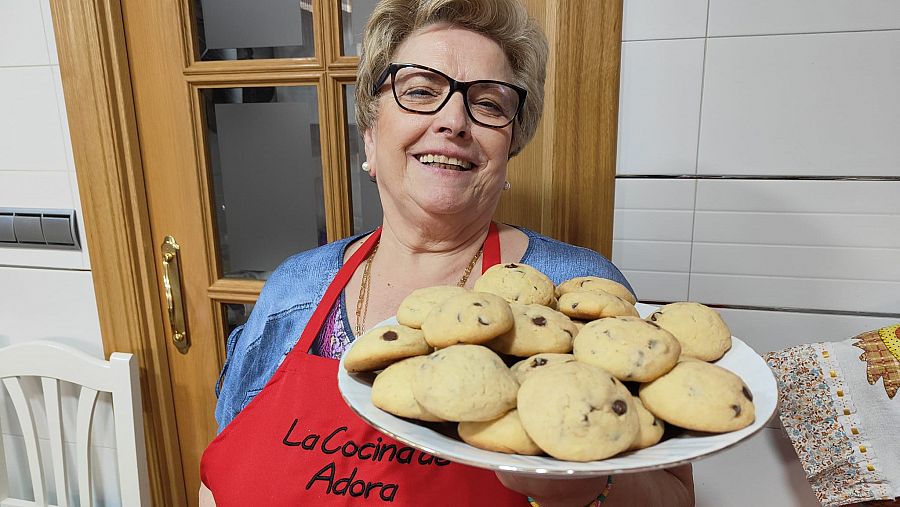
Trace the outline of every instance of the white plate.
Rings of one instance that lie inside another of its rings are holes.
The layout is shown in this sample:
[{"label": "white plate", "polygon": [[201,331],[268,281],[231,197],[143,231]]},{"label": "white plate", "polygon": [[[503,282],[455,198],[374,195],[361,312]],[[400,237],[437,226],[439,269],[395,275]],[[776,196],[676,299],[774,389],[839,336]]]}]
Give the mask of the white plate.
[{"label": "white plate", "polygon": [[[732,338],[732,348],[716,364],[734,372],[741,377],[753,393],[756,416],[754,423],[743,429],[721,434],[712,434],[686,431],[646,449],[624,453],[608,459],[588,462],[563,461],[553,458],[506,454],[479,449],[429,427],[394,416],[374,406],[371,401],[371,385],[374,374],[350,374],[345,370],[342,359],[338,372],[338,386],[346,402],[364,420],[377,429],[403,443],[438,457],[476,467],[516,473],[579,477],[635,472],[666,468],[696,460],[729,448],[750,437],[762,428],[774,413],[777,401],[777,386],[773,375],[763,359],[740,339]],[[655,307],[639,303],[637,307],[643,317],[653,312]]]}]

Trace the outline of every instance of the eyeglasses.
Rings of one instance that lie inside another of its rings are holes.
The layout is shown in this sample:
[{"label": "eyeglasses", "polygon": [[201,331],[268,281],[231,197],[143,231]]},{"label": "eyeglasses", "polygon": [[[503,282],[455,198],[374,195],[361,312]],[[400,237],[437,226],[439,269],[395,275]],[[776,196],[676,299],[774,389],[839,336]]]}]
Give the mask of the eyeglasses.
[{"label": "eyeglasses", "polygon": [[470,118],[477,124],[492,128],[503,128],[510,124],[521,111],[527,94],[526,90],[516,85],[494,80],[480,80],[464,82],[455,80],[437,70],[417,64],[403,64],[391,63],[376,81],[372,89],[373,96],[377,96],[381,88],[390,76],[394,98],[398,105],[406,111],[423,114],[434,114],[444,107],[454,92],[461,91],[466,110]]}]

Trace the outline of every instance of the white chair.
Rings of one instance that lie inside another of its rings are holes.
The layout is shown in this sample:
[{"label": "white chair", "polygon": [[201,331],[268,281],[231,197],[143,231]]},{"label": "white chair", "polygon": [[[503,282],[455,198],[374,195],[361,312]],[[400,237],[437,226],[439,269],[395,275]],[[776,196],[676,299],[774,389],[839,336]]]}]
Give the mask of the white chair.
[{"label": "white chair", "polygon": [[[118,473],[122,505],[129,506],[150,505],[138,364],[133,354],[113,353],[107,362],[72,348],[53,342],[33,341],[0,348],[0,375],[21,427],[32,485],[34,501],[9,498],[6,456],[0,438],[0,507],[48,506],[49,494],[38,439],[37,423],[29,399],[27,385],[34,385],[37,380],[23,381],[26,377],[39,378],[42,389],[54,483],[59,507],[68,507],[67,474],[76,473],[77,494],[81,506],[88,507],[94,504],[91,488],[91,431],[94,421],[94,411],[99,392],[111,392],[112,399]],[[71,471],[63,457],[63,419],[61,413],[60,381],[80,386],[75,417],[75,465]]]}]

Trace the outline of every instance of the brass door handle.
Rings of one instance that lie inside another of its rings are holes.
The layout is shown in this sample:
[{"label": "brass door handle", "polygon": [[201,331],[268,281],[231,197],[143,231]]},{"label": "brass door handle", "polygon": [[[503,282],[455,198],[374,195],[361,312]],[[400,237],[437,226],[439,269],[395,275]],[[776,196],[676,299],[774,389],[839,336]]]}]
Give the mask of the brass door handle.
[{"label": "brass door handle", "polygon": [[161,246],[163,273],[163,281],[170,326],[172,334],[172,340],[174,344],[182,354],[186,354],[190,346],[190,341],[186,330],[182,292],[181,288],[180,247],[172,236],[166,236]]}]

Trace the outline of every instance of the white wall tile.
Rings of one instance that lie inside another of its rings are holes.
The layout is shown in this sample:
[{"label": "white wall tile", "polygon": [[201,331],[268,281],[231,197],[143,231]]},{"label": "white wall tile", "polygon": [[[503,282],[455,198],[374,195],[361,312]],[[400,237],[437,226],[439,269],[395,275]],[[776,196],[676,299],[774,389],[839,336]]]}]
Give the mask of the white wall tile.
[{"label": "white wall tile", "polygon": [[896,84],[900,79],[900,31],[807,35],[721,38],[708,39],[707,47],[699,149],[698,172],[702,174],[809,175],[867,175],[900,176],[900,144],[896,141],[900,126],[900,97]]},{"label": "white wall tile", "polygon": [[743,0],[709,0],[709,36],[825,32],[900,29],[900,2],[893,0],[866,0],[862,2],[850,2],[842,0],[792,0],[787,2],[779,0],[757,0],[750,2]]},{"label": "white wall tile", "polygon": [[33,0],[5,0],[0,3],[0,67],[32,65],[45,65],[49,63],[48,50],[45,39],[40,4]]},{"label": "white wall tile", "polygon": [[690,276],[689,299],[713,305],[754,306],[766,307],[896,314],[900,305],[900,283],[892,282],[828,279],[813,278],[711,274],[692,272]]},{"label": "white wall tile", "polygon": [[900,205],[895,197],[900,194],[900,182],[872,181],[804,181],[704,180],[698,182],[691,265],[691,297],[721,304],[876,312],[900,312],[900,295],[891,295],[891,291],[900,287],[900,241],[887,231],[900,230]]},{"label": "white wall tile", "polygon": [[627,42],[622,44],[621,58],[617,166],[617,174],[691,174],[695,172],[704,53],[704,39]]},{"label": "white wall tile", "polygon": [[723,308],[716,308],[731,330],[733,335],[744,341],[760,354],[781,350],[801,344],[831,341],[841,341],[852,338],[861,333],[897,323],[897,318],[787,312]]},{"label": "white wall tile", "polygon": [[655,270],[687,273],[690,269],[691,249],[691,242],[670,242],[618,240],[613,242],[613,256],[614,262],[619,269],[634,270]]},{"label": "white wall tile", "polygon": [[694,241],[691,268],[693,273],[714,274],[725,274],[820,279],[850,284],[861,281],[896,282],[900,288],[900,249],[806,247],[789,245],[781,246],[766,245],[701,243]]},{"label": "white wall tile", "polygon": [[799,180],[735,180],[698,180],[696,210],[701,211],[718,211],[792,213],[866,214],[873,215],[900,215],[900,181],[853,181],[839,180],[821,181]]},{"label": "white wall tile", "polygon": [[622,40],[664,39],[696,37],[704,37],[706,33],[707,10],[708,0],[681,0],[677,2],[666,0],[625,0],[623,6]]},{"label": "white wall tile", "polygon": [[54,65],[50,67],[52,78],[62,139],[63,141],[64,157],[66,161],[68,170],[74,172],[75,168],[67,110],[59,65]]},{"label": "white wall tile", "polygon": [[[0,247],[0,266],[11,267],[63,269],[85,269],[85,255],[83,251],[73,250]],[[0,290],[3,290],[2,284]]]},{"label": "white wall tile", "polygon": [[625,210],[617,210],[614,216],[614,240],[645,240],[668,241],[690,241],[693,216],[693,211],[669,210]]},{"label": "white wall tile", "polygon": [[0,207],[22,207],[73,208],[74,204],[72,197],[69,171],[6,171],[0,170]]},{"label": "white wall tile", "polygon": [[50,65],[59,65],[56,42],[51,9],[49,0],[40,0],[40,5],[43,25],[49,60]]},{"label": "white wall tile", "polygon": [[885,234],[886,231],[900,231],[900,215],[816,213],[759,212],[698,211],[695,215],[694,241],[702,242],[738,243],[780,245],[900,248],[900,235]]},{"label": "white wall tile", "polygon": [[624,273],[642,301],[659,301],[682,300],[687,297],[690,256],[690,248],[696,180],[663,178],[617,178],[616,183],[616,207],[614,219],[613,261]]},{"label": "white wall tile", "polygon": [[31,269],[0,267],[0,346],[37,339],[57,341],[79,349],[97,357],[104,357],[91,273],[86,271]]},{"label": "white wall tile", "polygon": [[737,446],[694,463],[694,476],[697,507],[755,507],[760,506],[785,507],[816,507],[820,506],[807,480],[803,469],[788,437],[779,429],[763,428],[759,433]]},{"label": "white wall tile", "polygon": [[685,210],[694,210],[696,179],[644,178],[617,178],[615,182],[615,207],[617,211],[621,209]]},{"label": "white wall tile", "polygon": [[51,66],[41,67],[14,67],[0,68],[0,152],[0,170],[50,170],[54,171],[67,170],[64,143],[60,122],[56,91]]},{"label": "white wall tile", "polygon": [[648,271],[622,270],[623,274],[635,290],[638,300],[644,302],[662,302],[683,301],[688,300],[689,274],[658,271]]}]

